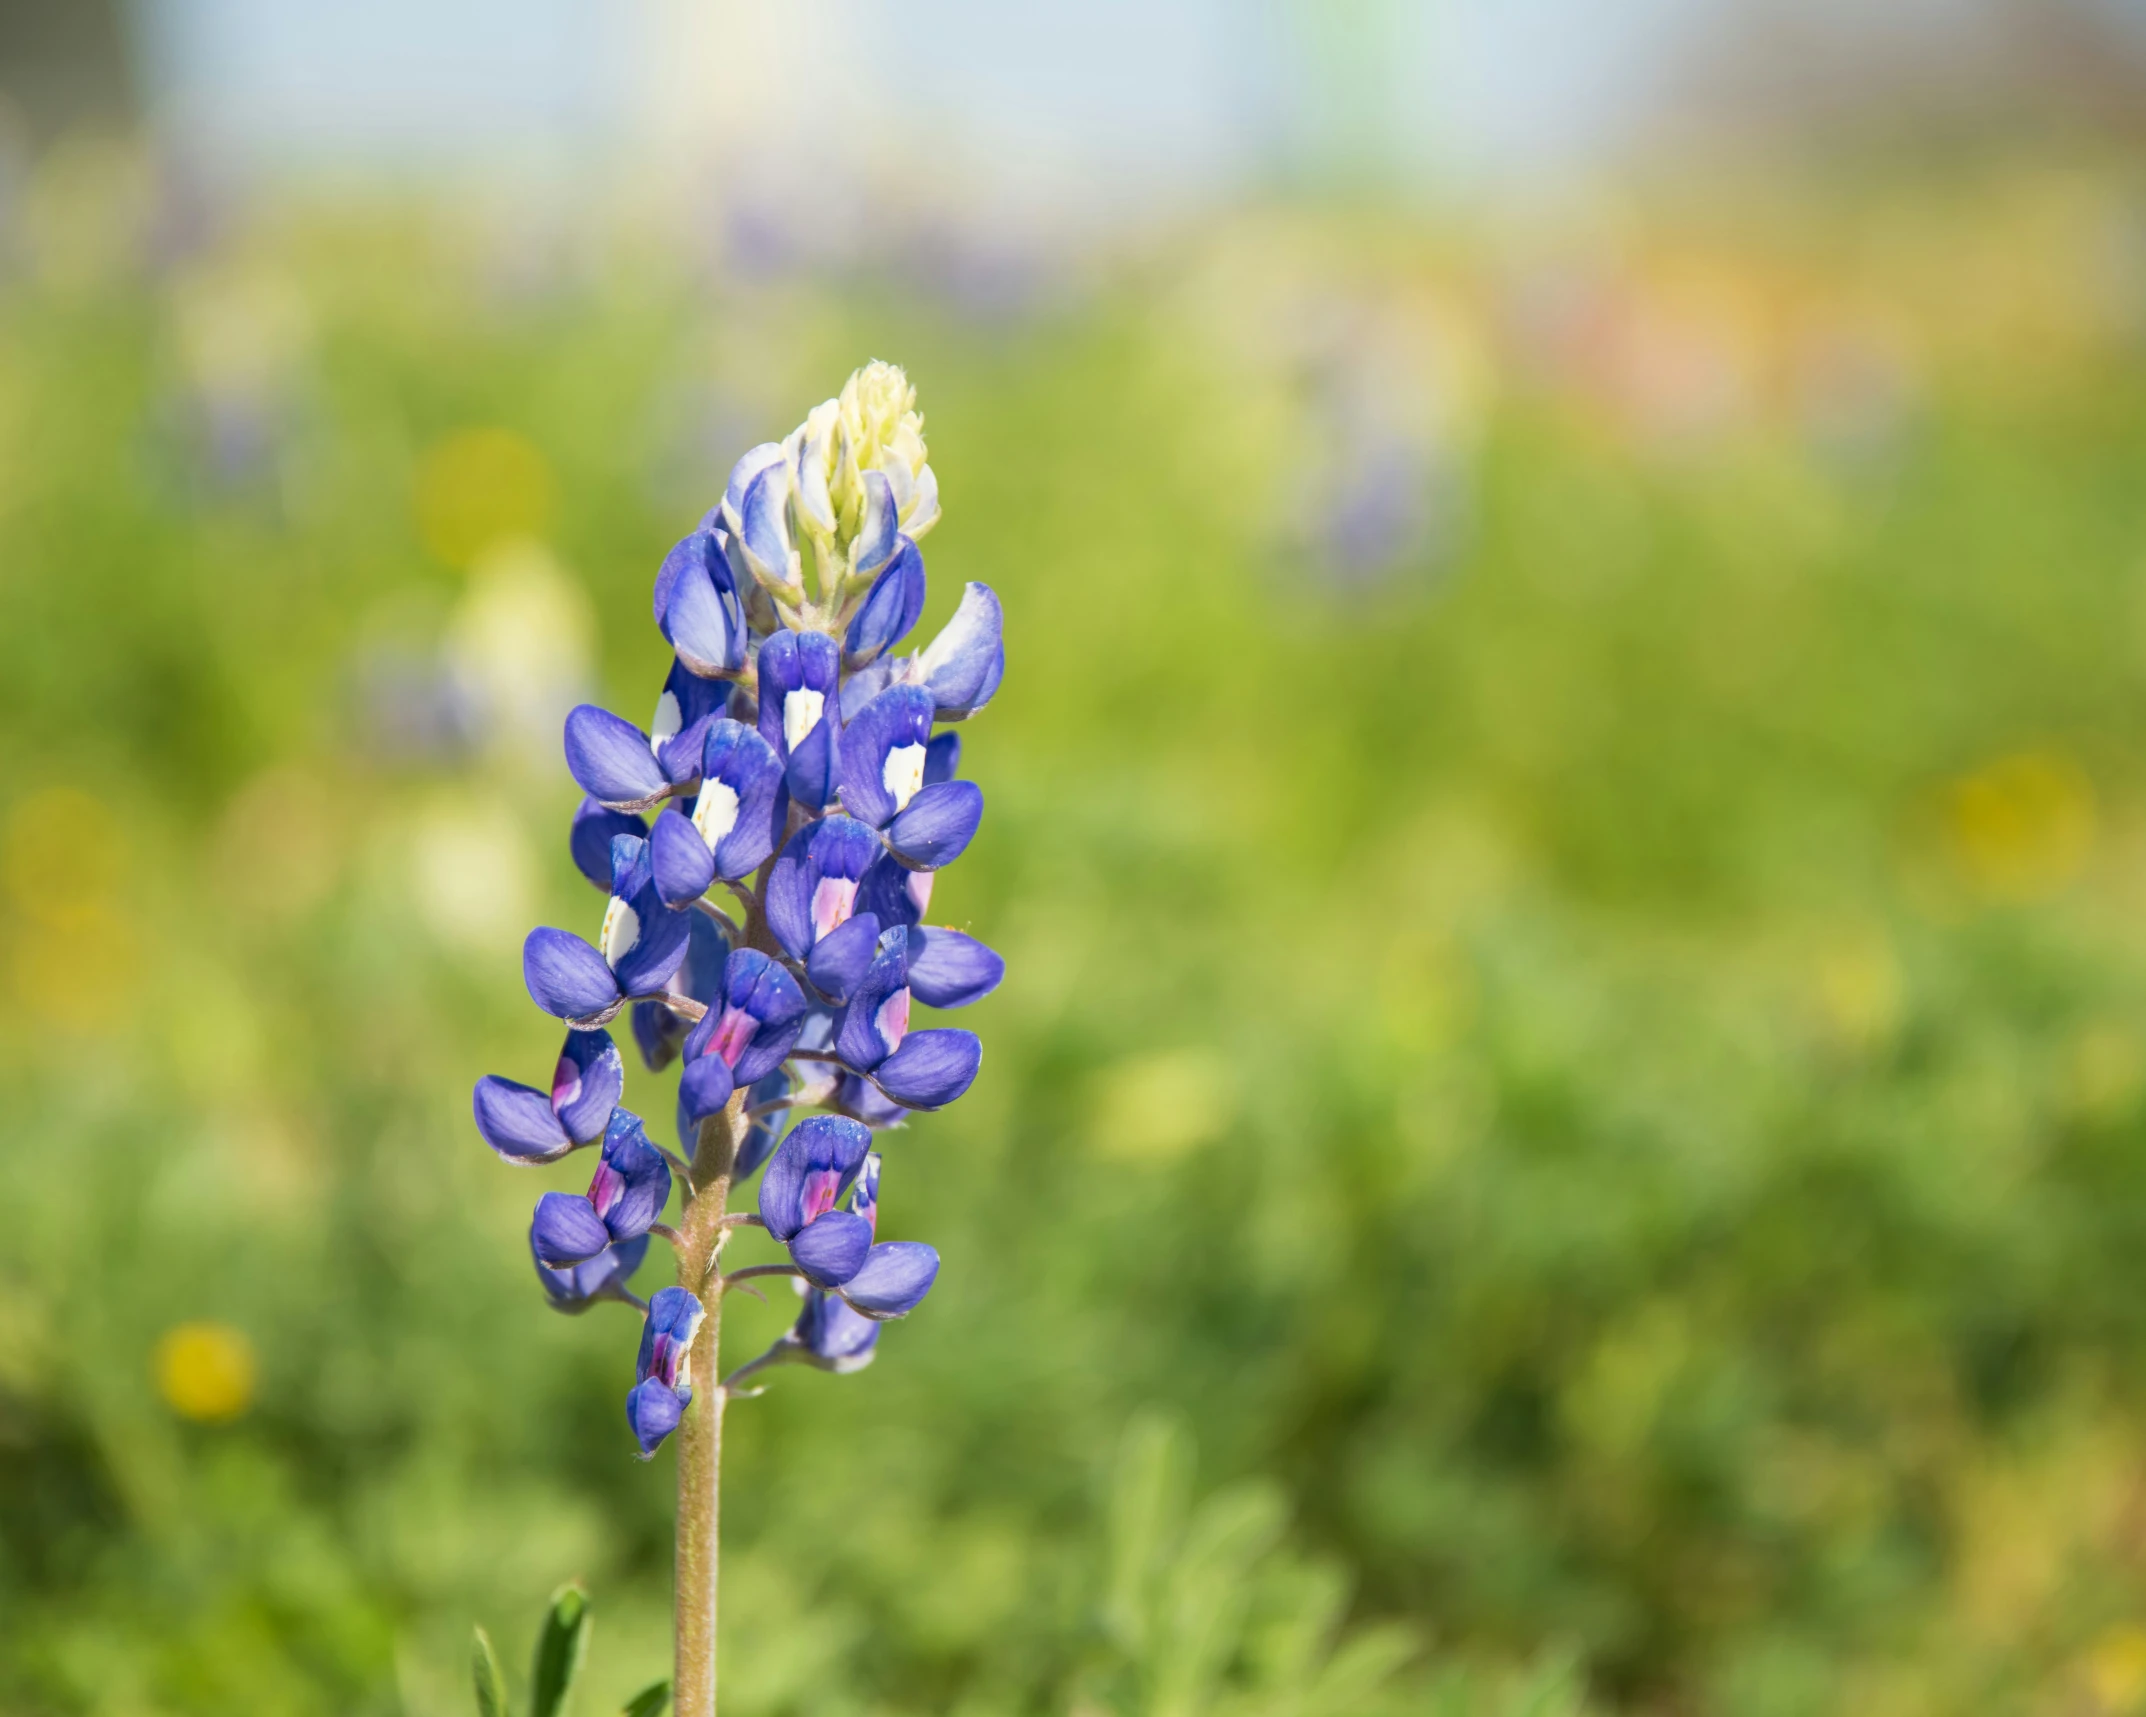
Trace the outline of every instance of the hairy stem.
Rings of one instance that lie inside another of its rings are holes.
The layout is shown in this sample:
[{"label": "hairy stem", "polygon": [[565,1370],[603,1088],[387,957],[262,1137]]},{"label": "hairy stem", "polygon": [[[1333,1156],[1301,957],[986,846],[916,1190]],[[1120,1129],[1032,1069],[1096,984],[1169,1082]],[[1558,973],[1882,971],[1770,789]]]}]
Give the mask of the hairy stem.
[{"label": "hairy stem", "polygon": [[681,1218],[678,1260],[681,1284],[701,1298],[707,1310],[689,1360],[696,1395],[678,1431],[678,1495],[675,1562],[675,1649],[674,1698],[677,1717],[713,1717],[716,1710],[721,1432],[724,1402],[719,1380],[722,1295],[718,1258],[727,1229],[723,1219],[737,1143],[746,1127],[742,1114],[745,1093],[738,1092],[726,1109],[701,1123],[692,1170],[693,1198]]},{"label": "hairy stem", "polygon": [[[706,1312],[689,1361],[696,1394],[679,1427],[674,1609],[675,1651],[673,1706],[675,1717],[715,1717],[717,1706],[717,1647],[721,1438],[725,1394],[720,1385],[720,1331],[723,1291],[719,1255],[735,1223],[725,1211],[737,1150],[748,1129],[746,1089],[736,1091],[725,1109],[701,1122],[688,1175],[692,1196],[679,1219],[679,1283],[702,1299]],[[763,866],[746,904],[745,944],[769,951],[774,946],[762,906],[772,863]]]}]

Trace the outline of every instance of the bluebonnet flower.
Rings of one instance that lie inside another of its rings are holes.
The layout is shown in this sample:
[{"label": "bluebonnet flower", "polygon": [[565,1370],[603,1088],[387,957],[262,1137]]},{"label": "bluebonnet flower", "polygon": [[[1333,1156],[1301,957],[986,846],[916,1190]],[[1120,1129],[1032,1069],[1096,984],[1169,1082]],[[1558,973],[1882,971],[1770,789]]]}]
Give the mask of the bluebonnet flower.
[{"label": "bluebonnet flower", "polygon": [[[1005,974],[999,955],[965,932],[928,923],[937,873],[962,857],[982,822],[984,792],[961,774],[960,724],[990,704],[1004,676],[1003,610],[988,586],[968,584],[952,619],[920,648],[910,642],[926,603],[923,538],[941,510],[912,388],[897,367],[869,364],[786,438],[750,450],[734,467],[719,503],[663,557],[651,609],[672,654],[648,729],[586,703],[565,719],[564,759],[583,795],[568,832],[575,867],[608,897],[595,940],[546,926],[524,946],[524,982],[538,1006],[570,1028],[549,1091],[489,1076],[472,1102],[481,1137],[508,1162],[540,1166],[602,1141],[587,1193],[545,1192],[528,1238],[545,1297],[563,1311],[613,1299],[642,1308],[646,1322],[626,1416],[640,1452],[651,1454],[692,1409],[691,1350],[730,1284],[751,1275],[791,1275],[806,1298],[794,1329],[733,1378],[788,1360],[843,1374],[872,1361],[882,1324],[920,1305],[940,1268],[932,1246],[878,1237],[882,1141],[911,1116],[959,1099],[978,1073],[982,1044],[969,1030],[911,1026],[912,1005],[957,1009],[989,995]],[[632,1035],[651,1074],[678,1063],[676,1157],[655,1144],[623,1101],[625,1068],[605,1026],[630,1007]],[[682,1284],[640,1301],[627,1286],[655,1235],[676,1247]],[[785,1261],[722,1271],[721,1252],[752,1225],[763,1228]],[[757,1217],[724,1213],[738,1185],[760,1172]],[[675,1180],[684,1206],[673,1229],[661,1220]]]}]

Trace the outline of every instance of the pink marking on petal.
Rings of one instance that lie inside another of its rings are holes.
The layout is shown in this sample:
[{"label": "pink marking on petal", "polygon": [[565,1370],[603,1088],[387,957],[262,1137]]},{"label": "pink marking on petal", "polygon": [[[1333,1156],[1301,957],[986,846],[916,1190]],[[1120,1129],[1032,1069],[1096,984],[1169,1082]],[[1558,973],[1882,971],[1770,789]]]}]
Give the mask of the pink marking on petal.
[{"label": "pink marking on petal", "polygon": [[555,1109],[564,1108],[576,1100],[581,1092],[582,1078],[580,1068],[570,1055],[562,1055],[556,1065],[551,1088],[551,1102]]},{"label": "pink marking on petal", "polygon": [[825,937],[851,917],[858,885],[855,880],[836,877],[825,877],[817,886],[812,899],[812,914],[816,939]]},{"label": "pink marking on petal", "polygon": [[874,1026],[882,1040],[886,1043],[889,1054],[899,1048],[908,1030],[911,997],[908,987],[894,991],[881,1005],[874,1015]]},{"label": "pink marking on petal", "polygon": [[911,871],[906,876],[906,888],[912,904],[920,916],[928,910],[932,895],[935,873],[928,871]]},{"label": "pink marking on petal", "polygon": [[834,1170],[818,1170],[807,1175],[804,1187],[803,1210],[804,1222],[809,1223],[834,1207],[840,1192],[841,1176]]},{"label": "pink marking on petal", "polygon": [[599,1160],[587,1195],[599,1218],[607,1217],[623,1194],[626,1184],[623,1176],[607,1162]]},{"label": "pink marking on petal", "polygon": [[734,1067],[754,1037],[760,1022],[742,1008],[730,1007],[724,1013],[716,1030],[711,1037],[706,1052],[718,1055],[728,1065]]}]

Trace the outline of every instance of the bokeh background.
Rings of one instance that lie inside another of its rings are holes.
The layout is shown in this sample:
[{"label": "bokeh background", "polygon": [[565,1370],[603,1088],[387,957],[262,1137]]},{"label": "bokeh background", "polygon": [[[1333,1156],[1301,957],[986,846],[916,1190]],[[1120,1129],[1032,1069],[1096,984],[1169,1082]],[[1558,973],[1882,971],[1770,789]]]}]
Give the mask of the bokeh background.
[{"label": "bokeh background", "polygon": [[[1004,596],[1011,673],[964,754],[991,814],[934,905],[1008,956],[974,1095],[894,1143],[886,1220],[944,1251],[940,1288],[855,1379],[791,1373],[729,1420],[726,1712],[1245,1717],[2146,1711],[2146,11],[2132,1],[1092,0],[1080,7],[895,0],[10,0],[0,7],[0,1584],[0,1709],[28,1714],[460,1713],[472,1621],[520,1661],[551,1586],[585,1576],[598,1614],[586,1714],[666,1668],[671,1463],[630,1458],[631,1319],[545,1311],[523,1245],[532,1199],[584,1171],[506,1172],[468,1124],[473,1079],[548,1067],[557,1032],[522,995],[516,949],[532,922],[591,929],[599,904],[568,862],[558,718],[584,695],[644,718],[666,662],[646,590],[743,448],[785,430],[869,356],[910,366],[944,493],[927,635],[971,577]],[[727,1351],[754,1352],[789,1314],[737,1301]],[[667,1117],[666,1083],[632,1069],[628,1102]]]}]

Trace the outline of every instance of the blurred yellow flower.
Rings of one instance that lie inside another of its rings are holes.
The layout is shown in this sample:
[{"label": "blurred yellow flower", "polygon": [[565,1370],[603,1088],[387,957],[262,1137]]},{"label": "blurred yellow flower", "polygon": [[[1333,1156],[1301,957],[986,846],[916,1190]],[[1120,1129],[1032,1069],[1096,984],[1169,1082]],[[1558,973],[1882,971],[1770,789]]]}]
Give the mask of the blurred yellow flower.
[{"label": "blurred yellow flower", "polygon": [[1987,897],[2018,901],[2044,898],[2076,879],[2090,854],[2096,833],[2096,806],[2091,782],[2075,760],[2056,751],[2032,750],[2011,753],[1954,782],[1947,795],[1946,826],[1952,856],[1966,880]]},{"label": "blurred yellow flower", "polygon": [[1898,961],[1888,937],[1872,926],[1832,938],[1820,947],[1814,973],[1816,994],[1827,1028],[1847,1048],[1866,1051],[1881,1047],[1895,1036],[1902,1015],[1903,985]]},{"label": "blurred yellow flower", "polygon": [[1095,1116],[1095,1146],[1102,1155],[1121,1160],[1168,1160],[1221,1136],[1233,1119],[1235,1104],[1225,1068],[1211,1051],[1180,1049],[1129,1059],[1106,1071],[1099,1084]]},{"label": "blurred yellow flower", "polygon": [[553,485],[552,468],[542,452],[523,436],[503,428],[477,428],[459,432],[432,446],[419,466],[414,502],[420,536],[429,552],[450,565],[467,568],[493,545],[511,538],[540,536],[550,517]]},{"label": "blurred yellow flower", "polygon": [[0,876],[4,876],[9,919],[15,933],[9,976],[21,1006],[80,1028],[110,1023],[117,993],[109,981],[136,952],[119,908],[124,883],[121,832],[104,802],[76,788],[60,787],[30,793],[10,807],[0,848]]},{"label": "blurred yellow flower", "polygon": [[227,1422],[244,1414],[254,1398],[257,1368],[254,1348],[245,1333],[229,1325],[213,1322],[189,1322],[174,1326],[159,1339],[153,1358],[158,1389],[168,1405],[183,1418],[205,1423]]},{"label": "blurred yellow flower", "polygon": [[2127,1624],[2108,1629],[2087,1653],[2086,1675],[2097,1709],[2108,1713],[2130,1713],[2146,1707],[2146,1629]]}]

